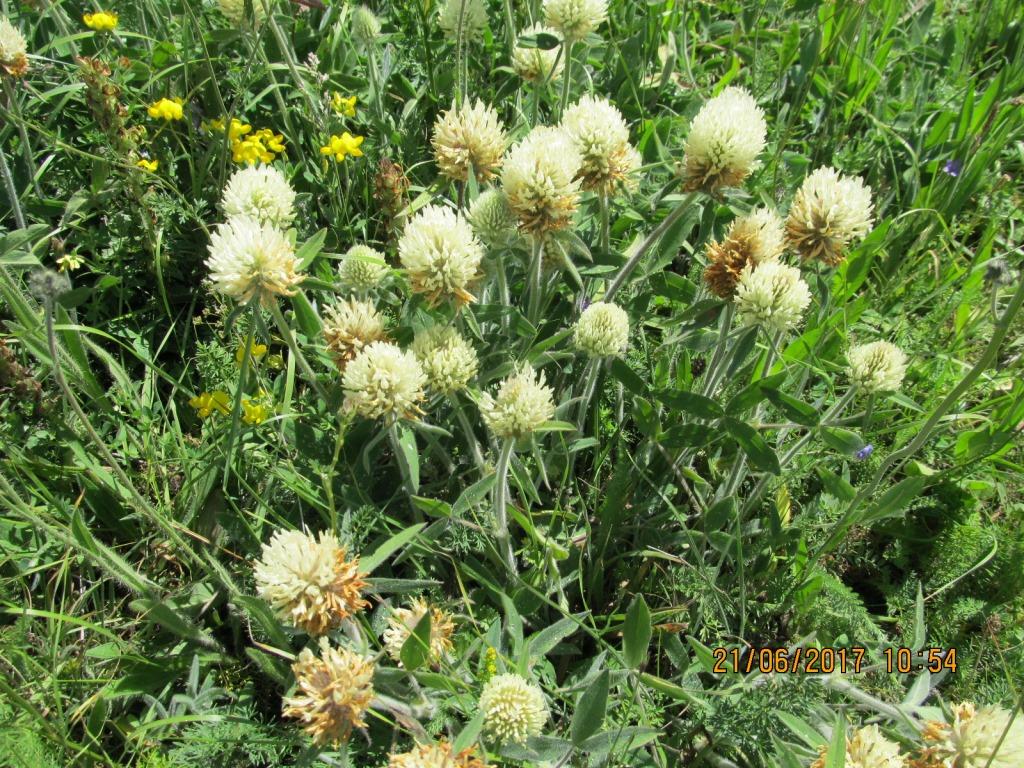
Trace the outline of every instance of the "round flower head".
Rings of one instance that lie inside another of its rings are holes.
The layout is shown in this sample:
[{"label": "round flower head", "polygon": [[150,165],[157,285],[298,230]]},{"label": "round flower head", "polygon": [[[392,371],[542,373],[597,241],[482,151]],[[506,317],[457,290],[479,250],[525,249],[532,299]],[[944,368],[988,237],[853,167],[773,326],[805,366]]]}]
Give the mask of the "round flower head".
[{"label": "round flower head", "polygon": [[506,144],[506,135],[495,110],[478,99],[475,104],[465,103],[460,109],[452,108],[443,113],[434,124],[432,144],[439,169],[446,176],[457,181],[467,181],[471,166],[478,181],[482,182],[493,178],[501,163]]},{"label": "round flower head", "polygon": [[[546,49],[516,45],[512,53],[512,66],[516,74],[528,82],[535,84],[557,80],[565,67],[557,47]],[[553,29],[540,23],[536,23],[520,32],[520,37],[525,37],[544,34],[557,37],[557,32]]]},{"label": "round flower head", "polygon": [[521,229],[537,237],[570,226],[578,201],[580,183],[576,177],[580,169],[581,159],[573,143],[562,129],[541,126],[534,129],[508,152],[501,174],[501,182],[510,208],[519,221]]},{"label": "round flower head", "polygon": [[870,187],[866,186],[860,177],[845,177],[831,167],[822,167],[811,173],[805,180],[794,198],[786,224],[786,230],[789,241],[805,260],[818,259],[829,265],[837,265],[845,259],[845,249],[853,240],[861,238],[871,230],[873,206]]},{"label": "round flower head", "polygon": [[[882,734],[877,725],[872,724],[857,730],[852,736],[847,738],[845,761],[845,768],[906,768],[906,758],[900,755],[900,748],[898,744],[888,739]],[[825,749],[823,748],[821,756],[812,764],[810,768],[825,768]]]},{"label": "round flower head", "polygon": [[353,728],[366,726],[364,716],[374,696],[372,681],[374,670],[373,661],[344,648],[332,648],[325,637],[320,639],[320,655],[316,655],[308,648],[303,649],[292,666],[297,688],[295,695],[284,699],[283,716],[300,719],[316,746],[336,745],[348,739]]},{"label": "round flower head", "polygon": [[356,412],[365,418],[394,417],[416,418],[420,412],[418,402],[423,399],[426,377],[419,363],[411,352],[404,351],[390,342],[378,341],[366,346],[345,368],[342,383],[345,394],[345,408]]},{"label": "round flower head", "polygon": [[351,20],[351,30],[354,39],[363,46],[369,46],[375,43],[381,31],[381,22],[373,12],[367,6],[363,5],[354,10]]},{"label": "round flower head", "polygon": [[366,245],[356,244],[349,249],[339,267],[339,278],[344,285],[358,290],[368,290],[379,286],[386,278],[390,271],[381,252]]},{"label": "round flower head", "polygon": [[431,616],[431,626],[428,657],[430,663],[439,662],[453,647],[451,637],[454,631],[454,622],[450,614],[435,606],[430,606],[423,598],[416,598],[411,601],[409,608],[395,608],[387,621],[388,625],[383,634],[384,645],[389,656],[401,665],[400,656],[402,647],[418,623],[429,609]]},{"label": "round flower head", "polygon": [[517,674],[508,673],[494,676],[484,686],[479,701],[479,707],[484,717],[484,728],[496,741],[504,743],[522,744],[531,736],[540,735],[550,715],[542,689]]},{"label": "round flower head", "polygon": [[509,244],[517,235],[515,219],[503,192],[498,189],[488,189],[476,198],[469,208],[468,219],[476,235],[489,247],[501,247]]},{"label": "round flower head", "polygon": [[282,232],[271,224],[262,224],[247,217],[237,217],[217,227],[211,236],[210,255],[206,262],[214,289],[243,303],[258,299],[266,306],[272,305],[277,296],[294,296],[296,286],[303,280],[303,276],[297,273],[298,265],[292,245]]},{"label": "round flower head", "polygon": [[471,41],[480,40],[488,22],[486,9],[482,0],[447,0],[441,9],[439,19],[439,25],[449,40],[454,41],[458,39],[460,16],[462,16],[463,36],[463,41]]},{"label": "round flower head", "polygon": [[451,745],[445,741],[441,741],[435,744],[418,744],[411,750],[404,753],[391,755],[387,768],[491,768],[477,756],[474,748],[468,748],[456,754]]},{"label": "round flower head", "polygon": [[410,348],[421,364],[426,375],[429,386],[440,393],[448,395],[465,388],[469,381],[476,375],[478,367],[477,354],[467,340],[453,327],[436,326],[417,334]]},{"label": "round flower head", "polygon": [[222,205],[225,213],[228,217],[245,216],[256,220],[262,224],[267,223],[286,228],[294,219],[295,215],[294,207],[295,193],[279,169],[266,165],[245,167],[236,171],[230,178],[223,194]]},{"label": "round flower head", "polygon": [[782,332],[797,327],[804,309],[810,304],[811,297],[807,285],[801,278],[799,270],[776,261],[767,261],[760,264],[749,265],[742,270],[735,292],[735,300],[740,318],[747,325],[761,325],[768,329]]},{"label": "round flower head", "polygon": [[544,18],[547,24],[559,32],[565,40],[573,42],[581,40],[603,23],[607,18],[608,0],[544,0],[543,5]]},{"label": "round flower head", "polygon": [[928,722],[921,736],[925,745],[922,764],[939,768],[1020,768],[1024,750],[1024,715],[996,706],[984,706],[977,709],[970,701],[952,707],[953,722]]},{"label": "round flower head", "polygon": [[574,144],[581,157],[581,166],[578,174],[584,189],[611,193],[616,186],[633,182],[632,175],[640,165],[640,155],[629,142],[629,132],[621,113],[604,98],[585,96],[565,112],[561,125]]},{"label": "round flower head", "polygon": [[591,357],[618,356],[624,351],[628,341],[629,329],[628,315],[622,308],[614,304],[599,301],[593,303],[581,314],[574,331],[574,344]]},{"label": "round flower head", "polygon": [[555,409],[552,389],[545,385],[544,373],[537,374],[529,365],[508,376],[501,384],[495,396],[485,393],[480,398],[480,409],[485,423],[496,436],[503,439],[521,439],[530,435],[543,424],[553,418]]},{"label": "round flower head", "polygon": [[758,156],[765,147],[767,130],[764,114],[748,91],[740,87],[728,87],[704,104],[693,121],[684,149],[684,188],[689,191],[700,190],[711,192],[724,187],[733,187],[743,182],[756,166]]},{"label": "round flower head", "polygon": [[338,626],[343,620],[369,604],[359,594],[366,584],[358,570],[359,558],[347,559],[345,549],[334,534],[321,532],[318,538],[300,531],[278,531],[262,549],[262,557],[253,570],[258,594],[267,601],[281,619],[313,635],[321,635]]},{"label": "round flower head", "polygon": [[433,306],[448,298],[460,305],[476,301],[468,289],[477,278],[484,251],[465,218],[449,208],[428,204],[406,226],[398,245],[400,263],[407,270],[414,293],[422,293]]},{"label": "round flower head", "polygon": [[773,212],[765,207],[733,220],[722,242],[712,241],[707,248],[708,265],[705,270],[704,278],[712,292],[724,299],[732,298],[741,273],[746,266],[777,259],[781,255],[784,245],[783,221]]},{"label": "round flower head", "polygon": [[852,383],[869,393],[895,391],[899,390],[906,372],[906,357],[902,350],[889,342],[879,341],[852,347],[847,354],[849,365],[849,375]]},{"label": "round flower head", "polygon": [[28,69],[29,64],[26,51],[26,40],[17,29],[11,23],[6,16],[0,16],[0,70],[13,77],[22,77]]},{"label": "round flower head", "polygon": [[[227,19],[238,27],[250,20],[246,14],[246,0],[218,0],[218,5],[221,11]],[[252,11],[251,20],[254,26],[259,26],[267,15],[264,5],[264,0],[250,0]],[[273,0],[269,0],[268,5],[272,4]]]},{"label": "round flower head", "polygon": [[328,350],[340,370],[344,370],[345,366],[363,349],[370,344],[387,338],[384,319],[371,302],[350,299],[326,306],[324,313],[323,331]]}]

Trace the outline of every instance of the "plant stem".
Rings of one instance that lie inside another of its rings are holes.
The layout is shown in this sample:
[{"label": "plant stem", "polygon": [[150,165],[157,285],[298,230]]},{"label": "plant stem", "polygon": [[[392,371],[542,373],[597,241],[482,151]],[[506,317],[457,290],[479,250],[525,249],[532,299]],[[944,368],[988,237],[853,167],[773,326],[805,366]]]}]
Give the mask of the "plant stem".
[{"label": "plant stem", "polygon": [[514,447],[514,439],[507,439],[502,445],[496,469],[496,481],[494,489],[494,517],[495,535],[499,550],[512,577],[516,576],[517,572],[514,552],[509,535],[507,515],[508,489],[507,479],[511,457]]},{"label": "plant stem", "polygon": [[388,434],[396,460],[399,466],[404,488],[410,497],[416,495],[417,489],[412,477],[411,469],[408,463],[399,438],[397,426],[397,421],[392,421],[388,428]]},{"label": "plant stem", "polygon": [[536,326],[539,314],[542,289],[542,267],[543,245],[541,238],[535,235],[533,239],[533,251],[530,266],[528,293],[528,303],[527,316],[530,323]]},{"label": "plant stem", "polygon": [[610,221],[609,200],[607,192],[603,190],[598,194],[600,221],[600,227],[599,244],[604,256],[610,251]]},{"label": "plant stem", "polygon": [[459,12],[457,26],[456,51],[456,107],[461,107],[466,97],[466,93],[468,85],[464,80],[463,59],[465,54],[464,49],[465,40],[464,27],[466,4],[467,0],[460,0]]},{"label": "plant stem", "polygon": [[478,470],[483,470],[485,462],[480,447],[464,409],[459,399],[457,394],[452,394],[450,398],[457,419],[465,434],[467,443],[469,445],[473,458]]},{"label": "plant stem", "polygon": [[572,53],[574,45],[573,41],[564,41],[563,48],[565,61],[562,76],[563,79],[559,113],[559,118],[566,111],[568,104],[571,80],[572,58]]},{"label": "plant stem", "polygon": [[232,402],[231,421],[225,448],[225,462],[222,480],[222,489],[226,492],[230,473],[233,447],[239,428],[242,396],[246,389],[256,325],[258,321],[259,305],[255,302],[251,302],[248,308],[249,326],[244,347],[239,380],[236,386]]},{"label": "plant stem", "polygon": [[712,397],[725,365],[725,361],[729,356],[728,339],[735,311],[735,305],[730,301],[724,307],[721,314],[719,333],[714,353],[706,374],[703,391],[703,396]]},{"label": "plant stem", "polygon": [[26,229],[26,224],[12,175],[2,148],[0,148],[0,174],[3,178],[4,186],[11,205],[16,223],[20,229]]},{"label": "plant stem", "polygon": [[600,374],[601,362],[601,358],[594,358],[589,361],[586,368],[584,379],[586,383],[581,398],[577,419],[577,424],[579,432],[583,435],[586,424],[586,420],[592,398],[596,389],[597,382]]},{"label": "plant stem", "polygon": [[328,398],[326,393],[308,362],[296,343],[292,331],[276,300],[270,305],[269,310],[290,351],[294,355],[299,366],[320,398],[327,402]]}]

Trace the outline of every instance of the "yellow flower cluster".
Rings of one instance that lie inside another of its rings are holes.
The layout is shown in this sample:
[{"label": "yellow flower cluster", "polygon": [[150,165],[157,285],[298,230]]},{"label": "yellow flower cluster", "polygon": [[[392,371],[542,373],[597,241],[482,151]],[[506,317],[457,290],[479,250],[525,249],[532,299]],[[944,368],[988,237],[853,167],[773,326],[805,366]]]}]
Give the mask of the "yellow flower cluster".
[{"label": "yellow flower cluster", "polygon": [[254,165],[258,163],[269,163],[274,161],[277,156],[285,152],[284,138],[282,134],[276,134],[271,128],[261,128],[254,132],[252,126],[233,117],[227,127],[223,119],[212,120],[205,126],[208,130],[227,133],[232,152],[233,161],[240,164]]},{"label": "yellow flower cluster", "polygon": [[[197,396],[190,399],[189,405],[196,410],[197,414],[201,419],[205,419],[215,414],[226,415],[231,414],[231,399],[229,394],[220,389],[213,392],[203,392]],[[261,389],[255,398],[243,397],[241,404],[241,418],[246,424],[255,425],[262,423],[271,415],[273,409],[260,400],[266,397],[266,392]]]},{"label": "yellow flower cluster", "polygon": [[93,13],[87,13],[83,15],[83,22],[90,28],[96,31],[110,31],[117,27],[118,21],[118,14],[107,11],[98,11]]},{"label": "yellow flower cluster", "polygon": [[183,99],[177,97],[173,99],[169,99],[165,97],[160,99],[148,107],[147,111],[150,117],[154,119],[161,119],[165,121],[177,121],[182,120],[184,115],[183,106]]},{"label": "yellow flower cluster", "polygon": [[137,161],[136,166],[143,170],[151,173],[157,171],[160,161],[146,158],[142,158]]},{"label": "yellow flower cluster", "polygon": [[353,136],[347,131],[339,136],[335,135],[330,136],[327,144],[321,147],[320,152],[324,155],[333,156],[336,161],[341,162],[349,155],[356,157],[361,157],[363,153],[360,147],[365,137],[360,136]]},{"label": "yellow flower cluster", "polygon": [[358,98],[354,95],[347,98],[342,96],[341,93],[335,92],[332,97],[332,109],[339,115],[350,117],[354,117],[356,113],[355,105]]}]

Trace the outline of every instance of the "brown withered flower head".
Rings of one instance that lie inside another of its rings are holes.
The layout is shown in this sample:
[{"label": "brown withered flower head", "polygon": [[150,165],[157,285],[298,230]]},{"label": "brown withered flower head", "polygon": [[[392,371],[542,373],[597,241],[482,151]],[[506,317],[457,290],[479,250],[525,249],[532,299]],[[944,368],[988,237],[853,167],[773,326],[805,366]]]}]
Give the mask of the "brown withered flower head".
[{"label": "brown withered flower head", "polygon": [[784,249],[784,234],[782,221],[772,210],[761,208],[734,220],[722,241],[712,241],[707,248],[707,265],[704,276],[710,290],[720,298],[729,299],[733,297],[742,271],[745,267],[778,258]]}]

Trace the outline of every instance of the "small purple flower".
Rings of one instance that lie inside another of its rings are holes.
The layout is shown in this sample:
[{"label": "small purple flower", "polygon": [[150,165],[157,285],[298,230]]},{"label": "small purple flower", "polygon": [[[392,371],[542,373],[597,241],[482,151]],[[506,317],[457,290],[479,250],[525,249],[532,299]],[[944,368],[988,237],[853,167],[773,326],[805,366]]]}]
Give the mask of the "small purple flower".
[{"label": "small purple flower", "polygon": [[856,452],[855,457],[859,460],[863,461],[872,455],[874,449],[872,444],[868,444]]},{"label": "small purple flower", "polygon": [[957,177],[960,175],[963,165],[962,161],[955,159],[947,160],[943,168],[944,172],[953,177]]}]

